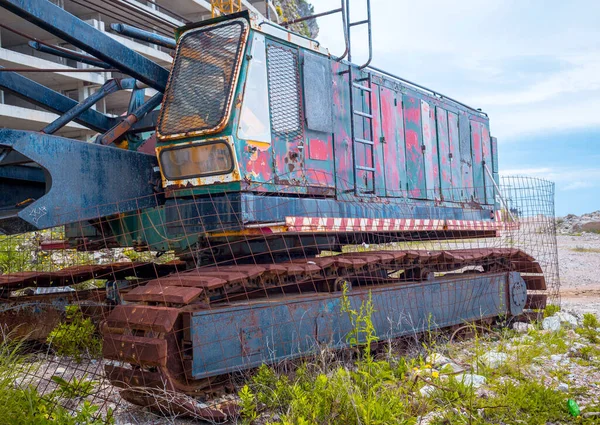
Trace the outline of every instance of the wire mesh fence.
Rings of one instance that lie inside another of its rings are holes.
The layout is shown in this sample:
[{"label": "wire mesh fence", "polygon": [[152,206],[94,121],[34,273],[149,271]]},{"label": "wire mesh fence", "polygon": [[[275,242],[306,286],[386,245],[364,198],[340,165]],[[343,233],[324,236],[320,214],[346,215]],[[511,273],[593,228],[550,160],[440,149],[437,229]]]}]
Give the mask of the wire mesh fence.
[{"label": "wire mesh fence", "polygon": [[[166,199],[156,194],[154,207],[28,234],[2,237],[0,245],[2,299],[0,317],[7,338],[25,337],[32,348],[27,358],[11,370],[11,379],[19,389],[31,388],[48,402],[48,411],[95,417],[100,421],[125,415],[136,404],[171,414],[189,414],[220,422],[235,416],[234,394],[245,373],[265,363],[274,364],[310,356],[325,346],[335,350],[365,342],[365,335],[345,312],[373,303],[372,322],[377,336],[384,340],[472,322],[511,318],[560,299],[554,214],[554,184],[526,177],[504,177],[496,190],[496,204],[445,202],[434,195],[416,202],[399,193],[397,197],[358,199],[352,194],[336,194],[335,198],[306,194],[306,187],[298,187],[299,194],[272,196],[270,191],[193,195],[185,191]],[[80,216],[90,217],[88,209]]]}]

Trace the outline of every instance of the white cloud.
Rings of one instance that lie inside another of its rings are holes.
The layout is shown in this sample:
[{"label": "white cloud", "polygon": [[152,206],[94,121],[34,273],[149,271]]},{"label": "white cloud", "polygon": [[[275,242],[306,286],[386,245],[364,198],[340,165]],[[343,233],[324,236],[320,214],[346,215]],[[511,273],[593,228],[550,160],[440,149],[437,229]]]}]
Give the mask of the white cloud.
[{"label": "white cloud", "polygon": [[595,183],[588,181],[577,181],[569,183],[562,188],[566,191],[570,190],[574,190],[586,188],[590,188],[595,187]]},{"label": "white cloud", "polygon": [[544,179],[555,182],[558,190],[564,191],[568,191],[580,189],[596,188],[600,188],[600,168],[591,168],[559,167],[554,168],[546,167],[509,169],[502,170],[501,175],[506,176],[530,176]]},{"label": "white cloud", "polygon": [[[579,0],[576,7],[568,2],[552,2],[551,8],[545,0],[488,2],[477,0],[463,0],[456,2],[425,0],[418,2],[403,0],[380,0],[371,2],[373,25],[374,65],[385,64],[385,69],[489,112],[493,132],[502,142],[526,134],[600,126],[600,35],[597,19],[600,12],[600,2],[593,0]],[[321,40],[335,55],[343,52],[343,35],[339,14],[319,19]],[[366,36],[364,28],[352,32],[354,61],[361,62],[366,56]],[[314,0],[315,11],[320,12],[339,7],[339,0]],[[352,1],[354,12],[364,3]],[[361,13],[354,13],[353,20],[362,19]]]}]

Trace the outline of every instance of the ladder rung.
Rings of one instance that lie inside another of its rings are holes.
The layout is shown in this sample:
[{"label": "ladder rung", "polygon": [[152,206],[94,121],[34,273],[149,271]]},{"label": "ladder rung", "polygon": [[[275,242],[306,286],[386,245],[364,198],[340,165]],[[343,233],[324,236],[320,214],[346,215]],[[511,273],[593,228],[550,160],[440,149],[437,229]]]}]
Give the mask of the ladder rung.
[{"label": "ladder rung", "polygon": [[372,92],[372,89],[369,87],[355,83],[353,83],[353,87],[369,92]]},{"label": "ladder rung", "polygon": [[369,140],[360,138],[354,138],[354,141],[359,143],[371,145],[374,145],[374,141]]},{"label": "ladder rung", "polygon": [[365,171],[374,172],[375,172],[375,168],[371,167],[360,166],[356,166],[357,169]]},{"label": "ladder rung", "polygon": [[366,24],[370,21],[367,19],[365,19],[365,20],[353,22],[349,23],[350,28],[351,27],[353,26]]},{"label": "ladder rung", "polygon": [[373,118],[372,114],[369,114],[361,111],[353,110],[353,113],[360,116],[371,119]]}]

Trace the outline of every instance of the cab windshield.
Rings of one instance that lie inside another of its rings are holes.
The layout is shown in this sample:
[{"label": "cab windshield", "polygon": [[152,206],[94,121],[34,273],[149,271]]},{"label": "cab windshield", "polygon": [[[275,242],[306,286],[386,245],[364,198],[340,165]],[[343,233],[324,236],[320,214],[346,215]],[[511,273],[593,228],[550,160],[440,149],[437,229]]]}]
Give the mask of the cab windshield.
[{"label": "cab windshield", "polygon": [[247,31],[247,22],[243,19],[237,19],[229,22],[191,30],[184,33],[179,41],[171,74],[165,93],[157,130],[160,138],[176,138],[219,131],[226,124],[234,91]]}]

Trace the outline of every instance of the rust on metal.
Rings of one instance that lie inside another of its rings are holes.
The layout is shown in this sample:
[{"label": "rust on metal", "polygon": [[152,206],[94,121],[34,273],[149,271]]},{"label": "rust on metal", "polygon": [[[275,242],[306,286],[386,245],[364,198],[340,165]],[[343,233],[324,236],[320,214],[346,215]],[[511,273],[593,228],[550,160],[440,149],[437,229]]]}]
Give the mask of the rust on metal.
[{"label": "rust on metal", "polygon": [[184,287],[153,285],[146,286],[141,286],[134,289],[123,295],[123,300],[130,302],[158,302],[182,304],[187,304],[199,297],[203,293],[203,288]]},{"label": "rust on metal", "polygon": [[107,319],[107,325],[112,328],[122,328],[137,329],[163,333],[168,332],[172,330],[177,319],[179,313],[178,309],[159,306],[147,306],[131,304],[121,305],[115,307]]},{"label": "rust on metal", "polygon": [[167,357],[167,341],[163,339],[149,338],[145,337],[129,336],[110,334],[104,335],[103,352],[103,356],[108,359],[123,361],[138,365],[151,366],[165,366]]},{"label": "rust on metal", "polygon": [[40,272],[36,271],[26,272],[19,272],[2,275],[0,275],[0,287],[12,289],[18,289],[30,286],[46,287],[53,286],[64,286],[79,283],[91,279],[123,280],[127,277],[133,277],[141,279],[151,279],[170,274],[185,268],[184,262],[177,262],[161,264],[146,262],[121,262],[101,265],[86,265],[69,267],[53,272]]}]

